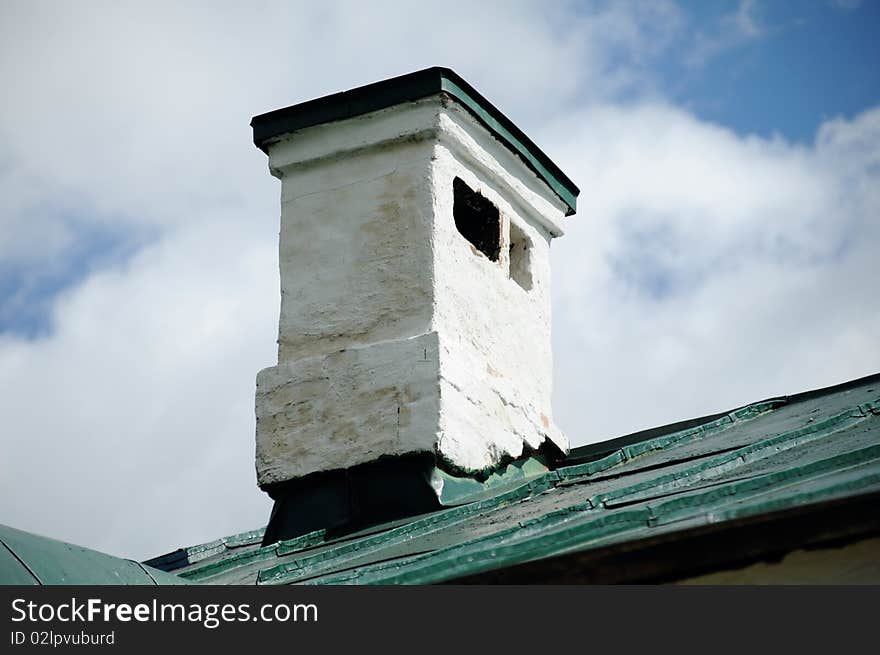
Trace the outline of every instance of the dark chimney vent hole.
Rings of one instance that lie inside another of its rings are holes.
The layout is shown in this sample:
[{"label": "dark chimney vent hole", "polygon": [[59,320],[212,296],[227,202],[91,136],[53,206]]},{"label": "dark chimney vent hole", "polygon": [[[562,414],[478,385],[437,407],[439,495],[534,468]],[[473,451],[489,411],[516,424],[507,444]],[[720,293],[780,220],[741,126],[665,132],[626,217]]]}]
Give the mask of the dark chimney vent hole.
[{"label": "dark chimney vent hole", "polygon": [[458,230],[474,247],[485,255],[492,261],[498,261],[501,243],[501,228],[499,211],[492,203],[478,192],[471,189],[464,181],[457,177],[453,181],[453,188],[454,198],[453,211],[455,223]]}]

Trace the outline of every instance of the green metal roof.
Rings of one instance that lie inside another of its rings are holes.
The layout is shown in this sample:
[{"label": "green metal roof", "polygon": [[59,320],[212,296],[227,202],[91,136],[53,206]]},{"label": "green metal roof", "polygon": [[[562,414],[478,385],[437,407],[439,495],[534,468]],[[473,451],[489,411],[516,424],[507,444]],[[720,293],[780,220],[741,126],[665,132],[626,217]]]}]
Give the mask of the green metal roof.
[{"label": "green metal roof", "polygon": [[498,109],[451,69],[440,67],[433,67],[305,102],[254,117],[251,122],[254,144],[266,152],[269,144],[283,135],[308,127],[349,118],[442,93],[454,98],[541,178],[567,206],[567,216],[575,213],[579,189],[536,144]]},{"label": "green metal roof", "polygon": [[564,568],[610,552],[611,567],[646,544],[699,543],[709,532],[735,528],[721,543],[738,543],[730,534],[751,534],[748,529],[764,530],[753,542],[768,543],[773,526],[786,524],[788,537],[798,545],[817,531],[832,534],[831,523],[844,521],[846,534],[855,534],[854,518],[866,515],[877,530],[876,504],[880,488],[880,374],[832,388],[759,402],[736,410],[575,450],[563,467],[543,472],[535,466],[532,477],[497,481],[456,499],[454,506],[424,515],[381,525],[343,537],[331,537],[321,530],[261,548],[261,530],[178,551],[149,561],[154,566],[172,571],[189,580],[218,584],[419,584],[461,580],[484,581],[504,571],[535,572],[537,566]]},{"label": "green metal roof", "polygon": [[186,580],[135,561],[114,557],[100,552],[0,525],[0,584],[29,585],[153,585],[186,584]]}]

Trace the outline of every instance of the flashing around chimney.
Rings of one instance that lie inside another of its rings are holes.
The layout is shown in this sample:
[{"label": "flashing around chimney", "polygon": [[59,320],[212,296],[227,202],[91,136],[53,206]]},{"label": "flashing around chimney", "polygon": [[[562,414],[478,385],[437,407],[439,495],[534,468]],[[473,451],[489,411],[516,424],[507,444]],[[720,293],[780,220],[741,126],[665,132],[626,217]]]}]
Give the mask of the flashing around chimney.
[{"label": "flashing around chimney", "polygon": [[264,546],[319,530],[323,531],[326,538],[348,535],[372,526],[471,502],[508,485],[512,486],[546,473],[562,454],[547,446],[540,451],[512,462],[485,476],[453,475],[437,465],[433,456],[425,453],[383,458],[351,468],[316,473],[294,480],[269,486],[265,490],[275,502],[262,542]]}]

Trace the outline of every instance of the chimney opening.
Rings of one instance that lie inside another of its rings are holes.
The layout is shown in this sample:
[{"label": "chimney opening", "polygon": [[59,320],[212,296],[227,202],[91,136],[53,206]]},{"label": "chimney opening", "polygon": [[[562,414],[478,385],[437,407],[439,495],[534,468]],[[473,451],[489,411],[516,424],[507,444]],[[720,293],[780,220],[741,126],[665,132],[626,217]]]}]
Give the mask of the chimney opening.
[{"label": "chimney opening", "polygon": [[531,257],[530,251],[532,246],[531,242],[524,232],[517,226],[511,222],[510,229],[509,266],[509,276],[526,291],[531,290],[532,286]]},{"label": "chimney opening", "polygon": [[453,192],[454,196],[453,213],[456,226],[458,230],[474,247],[485,255],[492,261],[498,261],[501,245],[501,228],[499,211],[492,203],[478,192],[474,191],[460,178],[456,177],[453,182]]}]

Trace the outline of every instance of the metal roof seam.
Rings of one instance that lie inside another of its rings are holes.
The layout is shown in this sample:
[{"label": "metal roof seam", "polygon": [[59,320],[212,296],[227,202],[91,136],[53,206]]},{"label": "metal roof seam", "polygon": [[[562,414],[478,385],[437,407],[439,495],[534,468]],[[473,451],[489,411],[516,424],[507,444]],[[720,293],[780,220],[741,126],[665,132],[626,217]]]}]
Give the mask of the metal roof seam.
[{"label": "metal roof seam", "polygon": [[1,538],[0,539],[0,543],[12,556],[37,582],[41,586],[45,584],[36,573],[18,553]]},{"label": "metal roof seam", "polygon": [[776,453],[784,446],[789,448],[804,442],[824,436],[824,428],[832,428],[834,433],[868,419],[861,416],[853,417],[851,407],[823,421],[786,432],[709,459],[689,468],[595,496],[595,502],[602,504],[605,500],[623,497],[634,492],[654,488],[672,489],[680,487],[680,481],[690,482],[701,480],[726,471],[738,465],[737,460],[745,463],[762,457],[761,453],[771,449]]}]

